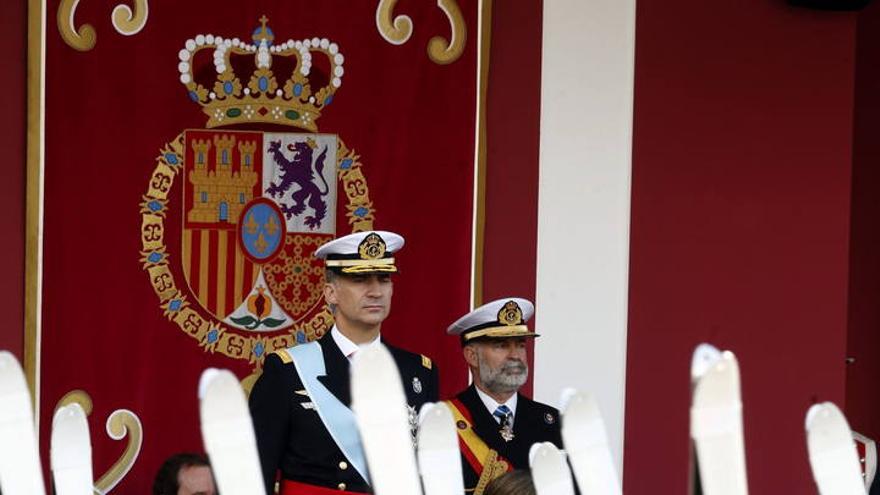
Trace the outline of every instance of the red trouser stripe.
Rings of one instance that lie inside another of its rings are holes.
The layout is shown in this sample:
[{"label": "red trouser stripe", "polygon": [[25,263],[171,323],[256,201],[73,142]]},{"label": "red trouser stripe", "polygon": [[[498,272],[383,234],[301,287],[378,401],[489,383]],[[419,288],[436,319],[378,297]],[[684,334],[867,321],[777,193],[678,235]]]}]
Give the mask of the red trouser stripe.
[{"label": "red trouser stripe", "polygon": [[360,492],[353,492],[302,483],[289,480],[282,480],[280,495],[344,495],[348,494],[355,495],[364,495]]}]

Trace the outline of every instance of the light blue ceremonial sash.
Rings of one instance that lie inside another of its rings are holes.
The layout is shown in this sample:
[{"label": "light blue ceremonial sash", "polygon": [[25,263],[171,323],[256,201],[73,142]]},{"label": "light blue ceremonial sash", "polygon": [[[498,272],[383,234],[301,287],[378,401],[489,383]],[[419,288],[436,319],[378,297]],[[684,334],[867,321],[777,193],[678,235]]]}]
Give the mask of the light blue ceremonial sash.
[{"label": "light blue ceremonial sash", "polygon": [[316,378],[327,374],[321,348],[319,342],[312,342],[286,349],[292,359],[303,385],[310,397],[321,420],[335,442],[350,463],[369,485],[370,482],[367,471],[365,457],[353,411],[347,407]]}]

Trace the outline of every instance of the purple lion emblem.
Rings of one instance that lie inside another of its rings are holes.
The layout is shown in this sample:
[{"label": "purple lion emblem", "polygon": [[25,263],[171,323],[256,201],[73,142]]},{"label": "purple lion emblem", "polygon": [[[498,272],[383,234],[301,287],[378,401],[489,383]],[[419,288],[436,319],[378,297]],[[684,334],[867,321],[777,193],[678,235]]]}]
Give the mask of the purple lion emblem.
[{"label": "purple lion emblem", "polygon": [[[326,215],[327,209],[326,203],[322,197],[327,195],[329,187],[323,175],[323,169],[327,151],[326,145],[315,161],[314,172],[312,168],[312,160],[314,149],[311,143],[299,142],[286,146],[288,150],[294,152],[293,160],[289,160],[281,151],[281,140],[270,142],[268,151],[281,171],[280,183],[272,182],[266,192],[273,197],[277,198],[283,196],[294,184],[299,186],[299,190],[292,193],[293,205],[280,203],[281,209],[288,219],[303,213],[308,205],[313,211],[314,215],[305,217],[305,224],[312,230],[319,228]],[[314,180],[316,172],[324,185],[324,191],[320,190]]]}]

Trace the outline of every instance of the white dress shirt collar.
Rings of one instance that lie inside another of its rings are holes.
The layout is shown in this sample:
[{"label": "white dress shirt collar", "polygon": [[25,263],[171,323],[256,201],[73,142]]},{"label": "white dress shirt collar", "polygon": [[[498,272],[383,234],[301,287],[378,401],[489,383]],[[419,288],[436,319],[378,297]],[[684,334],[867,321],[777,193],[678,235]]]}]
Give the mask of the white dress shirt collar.
[{"label": "white dress shirt collar", "polygon": [[376,345],[380,342],[380,334],[375,339],[368,343],[361,345],[356,344],[343,334],[334,324],[331,330],[331,335],[334,341],[344,356],[350,360],[355,352],[362,348],[368,347]]},{"label": "white dress shirt collar", "polygon": [[[493,398],[484,392],[478,387],[474,386],[479,397],[491,415],[501,405],[505,405],[509,408],[513,415],[511,423],[511,428],[513,425],[513,420],[515,420],[518,395],[518,393],[514,393],[505,403],[499,403]],[[493,416],[497,421],[499,420]]]}]

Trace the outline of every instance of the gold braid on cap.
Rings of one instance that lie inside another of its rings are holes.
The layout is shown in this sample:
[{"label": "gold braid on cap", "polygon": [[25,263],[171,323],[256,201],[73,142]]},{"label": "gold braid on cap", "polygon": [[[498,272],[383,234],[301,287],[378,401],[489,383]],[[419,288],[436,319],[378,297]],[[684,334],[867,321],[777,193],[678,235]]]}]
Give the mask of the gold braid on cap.
[{"label": "gold braid on cap", "polygon": [[511,300],[504,304],[497,314],[497,321],[498,325],[487,327],[471,332],[464,334],[464,340],[467,341],[481,337],[499,337],[537,336],[537,334],[530,331],[524,323],[523,314],[521,308],[515,301]]},{"label": "gold braid on cap", "polygon": [[498,338],[503,337],[533,336],[537,336],[536,333],[529,331],[528,327],[524,325],[518,325],[514,326],[499,326],[486,328],[465,334],[463,340],[468,341],[480,337],[494,337]]},{"label": "gold braid on cap", "polygon": [[392,273],[397,272],[394,257],[386,257],[387,247],[385,242],[382,237],[375,233],[370,233],[359,243],[357,255],[360,258],[340,259],[327,259],[325,263],[327,267],[343,267],[339,270],[344,273],[353,273],[351,274],[379,272]]},{"label": "gold braid on cap", "polygon": [[329,260],[325,263],[327,267],[342,267],[340,271],[347,274],[368,273],[379,272],[396,273],[397,269],[394,258],[386,258],[377,260]]}]

